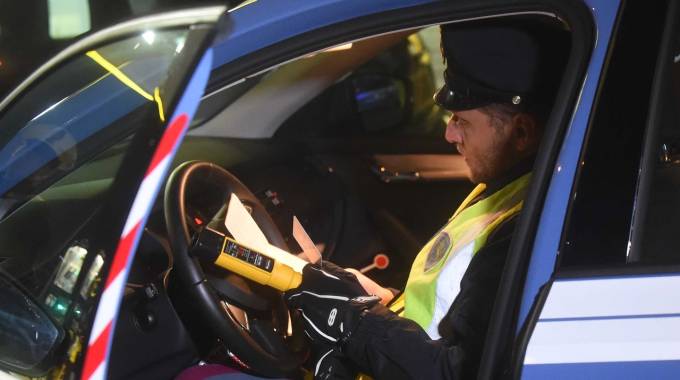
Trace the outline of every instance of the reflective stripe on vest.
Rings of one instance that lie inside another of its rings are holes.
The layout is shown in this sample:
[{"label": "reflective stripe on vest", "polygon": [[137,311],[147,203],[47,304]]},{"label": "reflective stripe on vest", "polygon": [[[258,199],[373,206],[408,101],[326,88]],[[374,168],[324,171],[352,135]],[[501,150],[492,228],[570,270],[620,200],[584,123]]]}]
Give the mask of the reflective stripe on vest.
[{"label": "reflective stripe on vest", "polygon": [[484,246],[489,235],[500,224],[520,211],[531,174],[529,173],[515,180],[490,196],[470,205],[469,204],[485,190],[485,184],[479,184],[466,198],[448,222],[419,252],[412,266],[404,293],[404,317],[414,320],[426,330],[432,339],[439,339],[438,324],[445,315],[460,290],[460,282],[474,255]]}]

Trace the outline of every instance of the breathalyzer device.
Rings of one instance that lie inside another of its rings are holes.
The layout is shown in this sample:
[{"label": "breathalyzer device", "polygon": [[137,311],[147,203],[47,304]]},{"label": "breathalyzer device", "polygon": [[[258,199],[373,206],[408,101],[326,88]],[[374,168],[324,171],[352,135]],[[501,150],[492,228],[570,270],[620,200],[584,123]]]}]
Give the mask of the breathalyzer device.
[{"label": "breathalyzer device", "polygon": [[209,261],[222,268],[263,285],[269,286],[281,291],[285,291],[298,287],[302,280],[302,274],[296,271],[290,266],[271,256],[246,246],[223,234],[210,228],[206,228],[201,233],[192,250],[193,255]]}]

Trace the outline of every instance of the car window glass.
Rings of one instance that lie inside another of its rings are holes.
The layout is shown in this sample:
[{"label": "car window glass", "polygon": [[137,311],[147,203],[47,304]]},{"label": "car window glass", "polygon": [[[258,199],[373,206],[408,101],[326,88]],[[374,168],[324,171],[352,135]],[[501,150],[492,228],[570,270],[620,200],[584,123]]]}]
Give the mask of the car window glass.
[{"label": "car window glass", "polygon": [[89,248],[87,222],[101,206],[107,192],[115,178],[133,135],[143,127],[163,120],[159,87],[163,87],[171,63],[181,54],[183,42],[189,31],[178,29],[145,33],[84,52],[39,79],[30,89],[7,108],[0,119],[0,245],[0,270],[7,274],[48,310],[58,322],[78,317],[82,310],[74,304],[75,300],[92,300],[96,294],[98,273],[107,258],[103,252],[94,252]]},{"label": "car window glass", "polygon": [[445,111],[435,106],[431,96],[443,82],[442,74],[443,66],[439,51],[439,27],[430,27],[403,37],[339,80],[292,115],[277,132],[277,137],[285,137],[295,134],[313,137],[427,136],[440,139],[444,123]]},{"label": "car window glass", "polygon": [[654,99],[657,112],[650,121],[651,132],[647,137],[650,141],[646,145],[645,157],[648,161],[647,166],[642,166],[636,209],[631,237],[632,245],[627,262],[639,262],[649,264],[661,264],[680,263],[680,252],[677,247],[680,243],[680,164],[680,35],[673,35],[672,49],[663,56],[664,63],[663,76],[659,78],[660,90],[658,97]]},{"label": "car window glass", "polygon": [[438,51],[439,32],[437,26],[418,32],[400,32],[382,35],[340,45],[305,55],[289,62],[227,85],[220,82],[221,70],[216,68],[192,126],[191,135],[254,139],[263,138],[287,138],[295,136],[318,137],[423,136],[440,141],[446,112],[433,104],[432,95],[440,82],[443,64]]},{"label": "car window glass", "polygon": [[155,104],[157,114],[162,100],[159,94],[159,85],[166,75],[170,62],[181,51],[186,35],[186,30],[159,32],[148,31],[138,36],[85,52],[53,72],[34,86],[7,110],[0,118],[0,211],[6,213],[33,195],[38,193],[66,174],[72,171],[107,146],[132,132],[139,125],[135,120],[140,118],[147,108],[142,105]]},{"label": "car window glass", "polygon": [[235,6],[241,0],[136,0],[114,1],[66,0],[36,0],[28,1],[0,0],[0,97],[4,97],[33,71],[61,50],[73,43],[85,33],[98,31],[134,17],[193,7],[219,5]]},{"label": "car window glass", "polygon": [[630,246],[630,235],[645,129],[649,115],[650,98],[664,25],[655,21],[663,18],[665,7],[649,7],[640,2],[631,2],[622,14],[616,39],[610,52],[609,61],[591,119],[576,181],[559,256],[559,267],[608,267],[626,264]]}]

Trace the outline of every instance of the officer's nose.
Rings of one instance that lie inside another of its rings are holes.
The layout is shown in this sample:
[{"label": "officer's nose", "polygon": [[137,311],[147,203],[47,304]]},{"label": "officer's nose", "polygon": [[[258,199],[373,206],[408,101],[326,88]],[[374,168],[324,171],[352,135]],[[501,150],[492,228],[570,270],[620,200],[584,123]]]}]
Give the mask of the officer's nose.
[{"label": "officer's nose", "polygon": [[445,138],[449,143],[453,143],[457,144],[462,143],[462,137],[460,132],[460,128],[458,127],[457,118],[455,114],[453,114],[448,121],[447,126],[445,132]]}]

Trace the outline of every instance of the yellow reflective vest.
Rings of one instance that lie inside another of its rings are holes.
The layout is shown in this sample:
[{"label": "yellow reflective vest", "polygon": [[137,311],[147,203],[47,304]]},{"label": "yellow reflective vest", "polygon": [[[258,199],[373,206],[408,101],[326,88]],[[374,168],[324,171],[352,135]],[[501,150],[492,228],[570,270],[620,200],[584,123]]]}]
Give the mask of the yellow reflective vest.
[{"label": "yellow reflective vest", "polygon": [[521,209],[531,174],[529,173],[515,180],[491,195],[475,203],[471,204],[485,189],[485,184],[480,184],[470,193],[444,227],[424,246],[415,259],[403,294],[404,302],[403,316],[413,320],[423,327],[433,340],[439,338],[438,325],[449,309],[460,290],[460,282],[472,258],[486,243],[488,236],[504,221],[517,214]]}]

